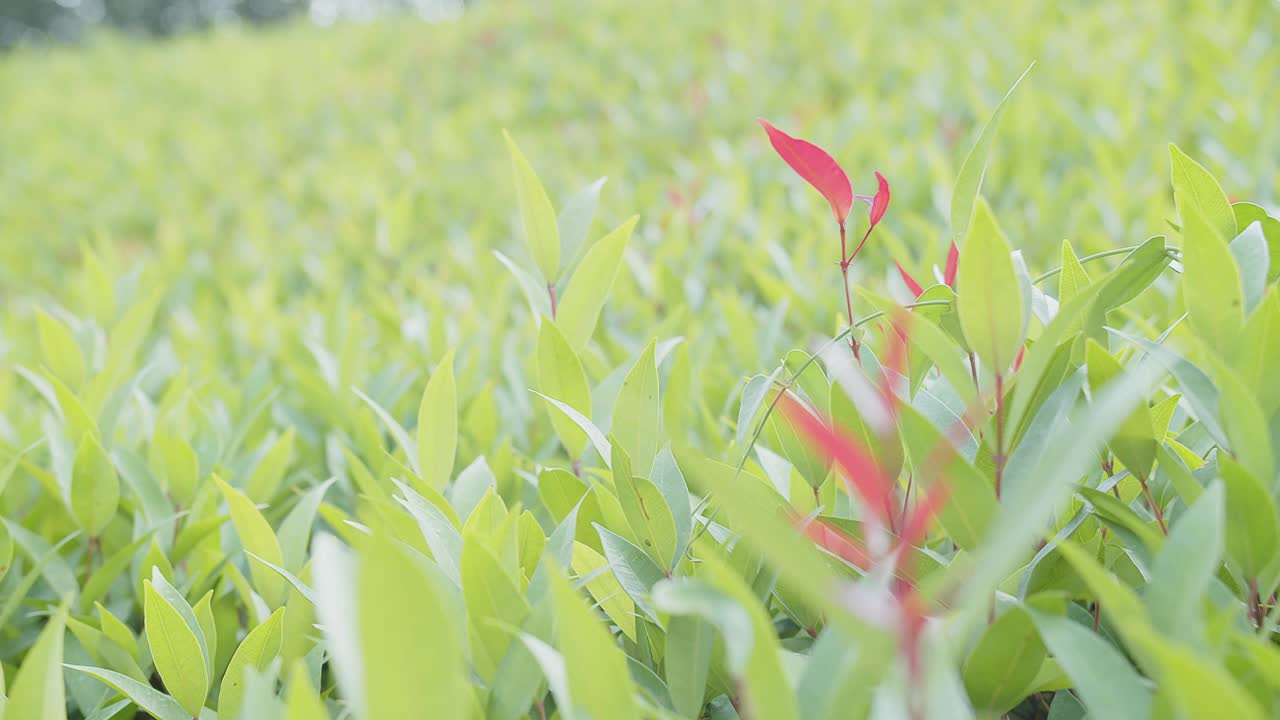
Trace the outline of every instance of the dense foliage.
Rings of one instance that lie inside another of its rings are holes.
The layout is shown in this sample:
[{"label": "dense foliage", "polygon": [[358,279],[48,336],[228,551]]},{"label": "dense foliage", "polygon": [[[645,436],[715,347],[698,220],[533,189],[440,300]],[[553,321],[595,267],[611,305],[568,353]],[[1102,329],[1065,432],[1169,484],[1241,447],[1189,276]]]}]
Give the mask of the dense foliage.
[{"label": "dense foliage", "polygon": [[222,33],[148,46],[105,37],[78,51],[27,50],[2,59],[0,205],[0,719],[417,718],[1268,718],[1280,708],[1280,472],[1273,448],[1280,417],[1280,222],[1275,205],[1279,132],[1264,90],[1280,70],[1269,4],[1187,3],[1181,9],[978,4],[936,15],[903,3],[569,3],[485,6],[455,23]]}]

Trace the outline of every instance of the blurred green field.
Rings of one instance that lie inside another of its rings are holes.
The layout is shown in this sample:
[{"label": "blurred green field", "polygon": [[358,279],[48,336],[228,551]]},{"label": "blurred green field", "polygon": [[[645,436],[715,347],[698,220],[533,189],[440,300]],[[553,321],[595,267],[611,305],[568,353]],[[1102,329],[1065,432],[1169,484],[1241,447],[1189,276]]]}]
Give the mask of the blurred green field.
[{"label": "blurred green field", "polygon": [[[922,280],[938,274],[952,237],[947,208],[960,164],[996,105],[1029,63],[1037,63],[1004,114],[982,191],[1033,275],[1058,267],[1064,238],[1082,255],[1135,244],[1171,230],[1170,141],[1207,166],[1229,194],[1275,210],[1280,179],[1280,134],[1274,91],[1280,72],[1280,24],[1274,2],[971,3],[562,0],[550,3],[484,2],[457,21],[429,24],[400,18],[324,28],[296,24],[260,31],[227,28],[152,43],[101,33],[79,48],[27,48],[0,57],[0,446],[8,466],[0,480],[0,515],[30,530],[13,567],[25,565],[78,527],[59,494],[85,426],[100,432],[126,483],[121,509],[102,533],[103,558],[174,517],[184,509],[140,490],[148,467],[168,493],[162,438],[181,437],[195,454],[201,484],[214,472],[239,489],[264,481],[272,492],[253,497],[277,528],[302,492],[336,476],[316,523],[340,535],[384,521],[397,506],[361,495],[366,474],[389,493],[404,464],[373,405],[412,429],[428,375],[452,351],[459,421],[451,478],[482,458],[506,504],[522,503],[549,533],[559,519],[538,503],[537,471],[569,462],[536,395],[537,310],[497,254],[530,269],[503,130],[511,132],[559,209],[573,193],[606,176],[594,222],[573,232],[589,243],[638,214],[640,219],[592,339],[579,352],[591,388],[592,420],[607,429],[623,379],[654,337],[658,342],[663,441],[733,465],[743,451],[738,405],[747,377],[772,371],[789,350],[830,338],[847,323],[839,294],[838,245],[823,200],[779,162],[755,120],[762,117],[833,152],[862,194],[874,192],[876,170],[893,184],[889,213],[853,269],[856,317],[912,300],[893,267],[894,258]],[[0,573],[0,595],[23,603],[0,632],[0,661],[12,672],[30,648],[49,608],[95,560],[80,539],[41,583],[21,587],[23,572]],[[184,546],[185,593],[218,587],[231,630],[216,664],[223,670],[251,606],[224,566],[235,539],[227,527]],[[1119,327],[1156,336],[1183,313],[1180,285],[1170,272],[1117,314]],[[284,658],[302,659],[313,618],[305,607],[291,614]],[[103,688],[69,672],[70,706],[89,716]],[[117,582],[108,604],[137,629],[142,613],[136,591]],[[199,492],[190,522],[221,518],[217,489]],[[137,546],[127,567],[139,584],[150,566]],[[300,575],[308,558],[306,528],[293,567]]]},{"label": "blurred green field", "polygon": [[[924,3],[608,2],[486,3],[458,22],[428,25],[405,21],[253,33],[230,30],[147,45],[102,35],[82,49],[32,50],[0,58],[6,110],[0,116],[0,269],[11,362],[30,362],[30,301],[36,297],[105,321],[114,308],[91,296],[79,248],[94,247],[109,274],[135,278],[128,286],[171,287],[192,315],[178,330],[182,357],[217,375],[267,359],[300,334],[321,331],[329,347],[340,345],[339,327],[315,327],[316,317],[370,316],[365,343],[388,361],[407,351],[420,368],[457,342],[478,355],[528,335],[515,284],[489,251],[522,252],[502,127],[519,141],[558,205],[572,190],[607,175],[593,237],[638,212],[641,227],[603,325],[608,340],[630,348],[661,323],[701,337],[696,351],[715,354],[729,315],[765,315],[786,299],[786,336],[755,344],[737,338],[712,385],[770,364],[779,349],[837,322],[827,297],[835,255],[817,197],[775,161],[753,120],[760,115],[831,150],[850,172],[857,192],[870,192],[876,168],[894,183],[893,209],[855,280],[880,290],[896,257],[919,276],[945,256],[949,187],[976,131],[1010,83],[1032,59],[1039,62],[1002,126],[984,189],[1008,233],[1038,271],[1068,237],[1082,254],[1137,242],[1162,230],[1171,211],[1165,143],[1176,142],[1218,174],[1233,197],[1274,199],[1280,170],[1280,126],[1268,120],[1268,87],[1280,71],[1273,9],[1266,3],[1182,3],[1174,14],[1150,3],[1102,7],[1087,3],[969,3],[963,10]],[[233,317],[209,307],[226,301],[237,311]]]}]

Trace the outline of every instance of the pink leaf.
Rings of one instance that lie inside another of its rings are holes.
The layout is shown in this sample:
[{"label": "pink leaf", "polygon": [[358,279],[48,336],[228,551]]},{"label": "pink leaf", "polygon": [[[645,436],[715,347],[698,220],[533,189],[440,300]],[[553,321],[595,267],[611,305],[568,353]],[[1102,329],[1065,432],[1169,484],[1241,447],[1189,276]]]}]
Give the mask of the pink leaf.
[{"label": "pink leaf", "polygon": [[870,556],[862,546],[850,538],[821,521],[816,519],[802,526],[803,531],[815,544],[860,569],[867,570],[871,565]]},{"label": "pink leaf", "polygon": [[882,365],[882,375],[880,390],[885,407],[896,417],[898,398],[893,386],[895,376],[906,376],[909,336],[909,314],[899,308],[892,313],[892,333],[886,337],[889,347]]},{"label": "pink leaf", "polygon": [[949,487],[943,483],[939,482],[930,489],[923,501],[914,507],[905,522],[901,535],[902,542],[908,545],[918,545],[926,536],[930,521],[938,512],[949,495]]},{"label": "pink leaf", "polygon": [[782,159],[807,182],[821,193],[828,202],[837,221],[842,227],[853,205],[853,194],[850,182],[846,174],[836,161],[825,151],[812,143],[793,137],[778,129],[765,120],[760,118],[759,123],[768,135],[772,146]]},{"label": "pink leaf", "polygon": [[780,407],[810,445],[826,458],[840,465],[851,487],[861,498],[863,502],[879,519],[887,527],[892,528],[893,487],[891,481],[885,477],[872,455],[859,446],[851,437],[835,430],[789,395],[784,395]]},{"label": "pink leaf", "polygon": [[921,285],[904,269],[902,265],[895,260],[896,265],[901,277],[909,290],[912,292],[913,296],[918,297],[923,293],[923,289]]},{"label": "pink leaf", "polygon": [[873,227],[878,224],[883,217],[887,209],[890,202],[890,188],[888,182],[878,170],[875,174],[878,184],[878,189],[873,199],[870,211],[870,225]]},{"label": "pink leaf", "polygon": [[951,244],[948,254],[944,274],[944,283],[949,287],[954,289],[958,268],[959,252],[954,240]]}]

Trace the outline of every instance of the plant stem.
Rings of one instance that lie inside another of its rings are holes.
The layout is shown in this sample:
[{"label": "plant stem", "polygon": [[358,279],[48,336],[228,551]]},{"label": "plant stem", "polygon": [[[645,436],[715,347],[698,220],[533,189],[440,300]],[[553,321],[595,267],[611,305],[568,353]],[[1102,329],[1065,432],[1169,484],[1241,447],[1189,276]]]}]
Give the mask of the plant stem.
[{"label": "plant stem", "polygon": [[909,473],[908,478],[908,483],[904,495],[900,517],[900,524],[905,528],[909,501],[911,490],[912,492],[914,473]]},{"label": "plant stem", "polygon": [[1004,380],[1002,372],[995,372],[995,391],[996,415],[995,419],[996,431],[996,452],[993,459],[995,464],[995,493],[998,501],[1001,494],[1003,475],[1006,462],[1004,442]]},{"label": "plant stem", "polygon": [[975,387],[975,391],[980,391],[980,386],[977,368],[976,365],[976,358],[974,352],[969,352],[968,357],[969,367],[971,372],[971,376]]},{"label": "plant stem", "polygon": [[91,575],[95,551],[98,544],[98,538],[95,536],[90,536],[87,540],[86,546],[82,585],[87,583]]},{"label": "plant stem", "polygon": [[547,288],[549,296],[551,316],[552,320],[555,320],[557,312],[557,294],[555,288],[554,283],[548,283]]},{"label": "plant stem", "polygon": [[1249,597],[1249,603],[1251,618],[1256,628],[1261,629],[1263,625],[1264,617],[1260,598],[1259,587],[1257,577],[1251,577],[1248,579]]},{"label": "plant stem", "polygon": [[[851,294],[849,287],[848,270],[853,258],[857,253],[856,249],[852,255],[847,256],[846,231],[845,225],[842,221],[839,225],[839,231],[841,246],[841,260],[840,264],[848,319],[851,329],[855,322],[852,309]],[[856,361],[860,364],[860,351],[858,343],[852,332],[850,332],[849,339],[852,352]]]},{"label": "plant stem", "polygon": [[1164,535],[1168,536],[1168,528],[1161,509],[1151,492],[1145,476],[1138,473],[1134,473],[1135,477],[1139,480],[1142,490],[1151,508]]}]

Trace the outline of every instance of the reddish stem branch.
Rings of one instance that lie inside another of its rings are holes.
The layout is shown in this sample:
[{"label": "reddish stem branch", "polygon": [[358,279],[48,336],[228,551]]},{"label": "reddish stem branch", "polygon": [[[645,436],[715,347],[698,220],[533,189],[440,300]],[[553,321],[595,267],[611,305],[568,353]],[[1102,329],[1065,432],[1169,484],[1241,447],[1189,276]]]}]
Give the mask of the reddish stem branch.
[{"label": "reddish stem branch", "polygon": [[1256,577],[1252,577],[1248,579],[1249,593],[1249,604],[1252,620],[1256,628],[1261,629],[1265,621],[1265,617],[1262,606],[1260,596],[1258,581]]},{"label": "reddish stem branch", "polygon": [[1164,535],[1168,536],[1168,528],[1161,509],[1154,497],[1149,487],[1146,477],[1138,473],[1134,473],[1140,484],[1143,492]]},{"label": "reddish stem branch", "polygon": [[845,297],[848,320],[851,330],[849,337],[852,353],[860,365],[860,350],[859,345],[852,331],[855,320],[852,309],[851,293],[849,287],[848,270],[853,258],[857,253],[857,249],[852,256],[847,256],[846,231],[845,223],[841,222],[839,228],[841,247],[841,259],[840,264]]},{"label": "reddish stem branch", "polygon": [[548,283],[547,288],[549,296],[551,316],[552,320],[556,320],[557,308],[557,294],[555,288],[554,283]]}]

